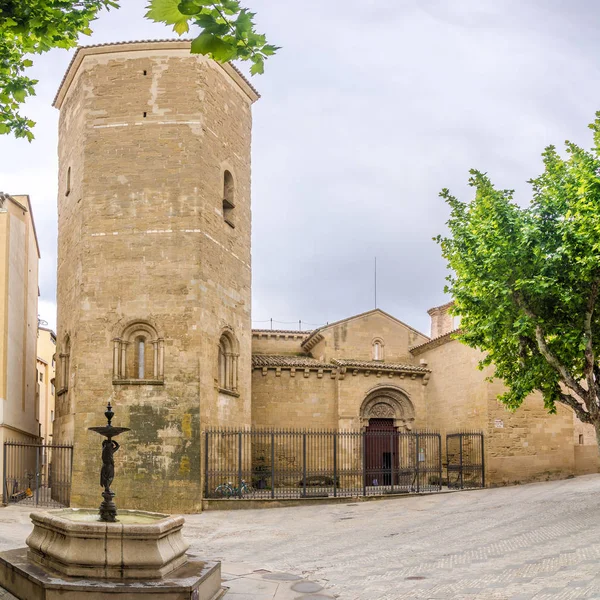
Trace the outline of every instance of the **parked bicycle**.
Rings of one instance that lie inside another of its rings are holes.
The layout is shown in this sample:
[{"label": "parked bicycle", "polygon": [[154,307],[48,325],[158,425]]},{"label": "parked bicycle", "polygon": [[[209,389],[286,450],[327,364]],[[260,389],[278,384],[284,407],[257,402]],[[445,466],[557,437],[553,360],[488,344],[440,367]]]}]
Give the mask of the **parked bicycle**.
[{"label": "parked bicycle", "polygon": [[226,483],[218,485],[216,489],[215,488],[215,493],[221,496],[226,498],[237,497],[241,498],[252,491],[251,487],[242,479],[239,487],[234,486],[231,482]]}]

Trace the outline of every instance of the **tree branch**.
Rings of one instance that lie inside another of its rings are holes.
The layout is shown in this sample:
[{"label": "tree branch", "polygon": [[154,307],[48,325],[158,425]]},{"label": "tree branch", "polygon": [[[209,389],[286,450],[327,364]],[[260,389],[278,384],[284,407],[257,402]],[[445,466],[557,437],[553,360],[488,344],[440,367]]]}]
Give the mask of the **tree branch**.
[{"label": "tree branch", "polygon": [[520,293],[515,292],[514,297],[519,307],[524,311],[526,315],[534,321],[535,325],[536,339],[539,350],[550,366],[555,369],[560,376],[566,386],[585,401],[588,396],[587,392],[552,352],[548,346],[543,329],[540,325],[536,323],[538,320],[537,315],[528,307]]},{"label": "tree branch", "polygon": [[592,419],[590,413],[586,411],[582,404],[574,397],[559,390],[558,395],[558,400],[562,403],[568,406],[573,410],[580,421],[584,423],[592,424]]},{"label": "tree branch", "polygon": [[593,349],[592,321],[595,305],[599,291],[600,280],[596,279],[592,284],[589,298],[587,303],[584,321],[584,334],[586,338],[585,357],[585,366],[584,375],[587,383],[589,394],[589,402],[588,409],[592,412],[596,413],[598,409],[596,398],[596,386],[594,374],[595,361],[595,357]]}]

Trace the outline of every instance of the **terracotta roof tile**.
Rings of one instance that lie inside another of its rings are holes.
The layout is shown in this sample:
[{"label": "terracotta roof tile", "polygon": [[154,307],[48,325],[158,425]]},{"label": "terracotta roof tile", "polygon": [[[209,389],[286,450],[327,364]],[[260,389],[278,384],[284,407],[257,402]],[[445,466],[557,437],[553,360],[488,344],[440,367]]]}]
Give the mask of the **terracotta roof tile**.
[{"label": "terracotta roof tile", "polygon": [[311,334],[310,330],[305,331],[293,330],[268,329],[267,329],[253,329],[252,332],[254,334],[283,334],[298,335],[307,336]]},{"label": "terracotta roof tile", "polygon": [[348,359],[333,359],[332,362],[339,366],[352,368],[365,369],[376,371],[388,371],[411,372],[430,372],[430,370],[422,366],[410,365],[380,361],[364,361]]},{"label": "terracotta roof tile", "polygon": [[412,353],[416,351],[419,352],[430,347],[436,347],[448,341],[453,341],[452,335],[461,331],[460,327],[450,331],[435,338],[433,338],[424,343],[412,347],[408,350]]},{"label": "terracotta roof tile", "polygon": [[254,368],[271,367],[311,368],[335,370],[337,368],[335,364],[325,363],[309,357],[299,356],[267,355],[252,355],[252,364]]}]

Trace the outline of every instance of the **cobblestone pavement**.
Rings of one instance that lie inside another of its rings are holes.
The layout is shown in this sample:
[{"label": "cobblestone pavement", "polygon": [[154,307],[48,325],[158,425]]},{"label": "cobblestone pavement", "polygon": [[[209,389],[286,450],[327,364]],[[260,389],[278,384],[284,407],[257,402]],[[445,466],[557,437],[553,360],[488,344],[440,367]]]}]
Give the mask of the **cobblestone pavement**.
[{"label": "cobblestone pavement", "polygon": [[[274,509],[207,512],[188,516],[185,532],[196,554],[223,561],[225,584],[231,586],[225,600],[246,600],[313,599],[336,597],[346,600],[456,599],[543,600],[600,599],[600,475],[590,475],[569,480],[503,488],[417,497],[404,497],[382,501]],[[29,529],[27,511],[14,508],[0,509],[0,550],[21,546]],[[284,572],[321,585],[322,591],[300,593],[292,588],[295,582],[277,581],[273,574]]]}]

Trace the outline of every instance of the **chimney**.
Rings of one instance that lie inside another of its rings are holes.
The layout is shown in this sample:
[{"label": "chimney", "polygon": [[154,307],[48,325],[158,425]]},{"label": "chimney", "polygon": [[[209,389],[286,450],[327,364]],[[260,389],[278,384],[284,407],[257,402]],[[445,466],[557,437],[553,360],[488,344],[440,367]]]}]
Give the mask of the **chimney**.
[{"label": "chimney", "polygon": [[438,307],[431,308],[428,312],[431,318],[431,338],[433,339],[444,335],[454,330],[454,318],[449,312],[454,303],[453,301],[452,301]]}]

